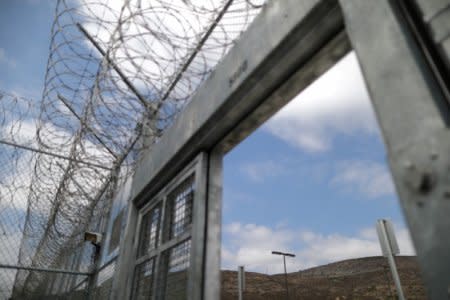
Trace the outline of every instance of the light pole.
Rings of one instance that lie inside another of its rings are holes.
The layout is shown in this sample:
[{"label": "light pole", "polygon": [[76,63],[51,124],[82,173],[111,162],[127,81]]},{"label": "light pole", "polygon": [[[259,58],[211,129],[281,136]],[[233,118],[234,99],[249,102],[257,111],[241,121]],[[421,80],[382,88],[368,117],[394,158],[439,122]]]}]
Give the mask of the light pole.
[{"label": "light pole", "polygon": [[286,262],[285,258],[287,257],[285,256],[294,257],[295,257],[295,254],[290,253],[286,253],[278,251],[272,251],[272,254],[277,255],[282,255],[283,257],[284,269],[285,275],[285,279],[286,295],[286,299],[289,300],[288,282],[287,277]]}]

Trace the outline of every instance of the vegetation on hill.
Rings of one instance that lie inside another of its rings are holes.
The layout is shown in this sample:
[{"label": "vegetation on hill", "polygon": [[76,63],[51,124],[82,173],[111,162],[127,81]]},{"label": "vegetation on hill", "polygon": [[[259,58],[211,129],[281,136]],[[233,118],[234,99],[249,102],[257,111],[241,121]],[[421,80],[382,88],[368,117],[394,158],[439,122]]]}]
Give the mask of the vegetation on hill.
[{"label": "vegetation on hill", "polygon": [[[346,260],[288,274],[288,280],[290,300],[297,299],[331,299],[335,300],[350,299],[397,299],[395,288],[386,258],[382,257],[366,257],[355,259]],[[284,281],[284,274],[276,274],[272,275],[250,272],[246,272],[246,290],[244,294],[244,300],[286,300],[286,291]],[[398,256],[396,260],[404,292],[406,299],[426,299],[425,292],[416,258],[409,256]],[[237,300],[237,272],[223,270],[222,275],[222,291],[221,300]]]}]

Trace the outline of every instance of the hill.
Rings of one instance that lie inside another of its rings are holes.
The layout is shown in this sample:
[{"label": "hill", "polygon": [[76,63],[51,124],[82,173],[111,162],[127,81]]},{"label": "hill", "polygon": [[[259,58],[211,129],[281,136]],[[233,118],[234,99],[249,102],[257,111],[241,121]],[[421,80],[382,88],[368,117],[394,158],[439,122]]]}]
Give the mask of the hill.
[{"label": "hill", "polygon": [[[386,258],[382,257],[366,257],[355,259],[346,260],[295,272],[288,274],[288,280],[290,300],[295,299],[331,299],[335,300],[350,299],[396,299],[395,287],[391,275]],[[286,300],[286,293],[283,274],[276,274],[272,275],[250,272],[246,272],[246,290],[244,294],[244,300]],[[406,299],[426,299],[425,292],[416,258],[409,256],[398,256],[396,260],[404,292]],[[223,270],[222,275],[222,300],[237,300],[237,272]]]}]

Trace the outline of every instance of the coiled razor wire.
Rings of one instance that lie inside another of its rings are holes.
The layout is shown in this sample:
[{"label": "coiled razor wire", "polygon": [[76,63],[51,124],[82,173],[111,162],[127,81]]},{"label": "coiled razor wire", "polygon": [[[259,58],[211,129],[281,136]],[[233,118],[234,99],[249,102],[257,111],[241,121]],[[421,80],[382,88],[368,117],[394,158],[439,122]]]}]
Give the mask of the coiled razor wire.
[{"label": "coiled razor wire", "polygon": [[[200,84],[204,81],[261,9],[264,0],[155,0],[145,1],[137,0],[111,1],[89,0],[58,0],[55,11],[43,95],[39,103],[0,91],[2,114],[2,147],[9,149],[0,153],[0,161],[4,162],[0,184],[0,228],[8,237],[19,231],[21,240],[17,264],[32,267],[70,268],[86,272],[92,269],[89,251],[83,243],[83,233],[88,230],[103,231],[116,187],[132,174],[139,152],[151,146],[172,122],[175,116],[189,101]],[[13,296],[30,297],[35,295],[57,293],[58,289],[47,273],[19,270],[15,276]],[[14,207],[15,203],[23,203],[23,207],[16,210],[18,230],[7,231],[11,224],[1,215],[4,209]]]},{"label": "coiled razor wire", "polygon": [[[32,167],[35,163],[37,152],[29,151],[24,148],[11,147],[12,144],[19,144],[25,147],[36,147],[36,126],[35,121],[38,115],[38,110],[33,101],[0,90],[0,142],[0,188],[0,265],[17,265],[19,247],[21,242],[27,207],[27,198],[33,173]],[[10,296],[16,272],[14,269],[0,269],[0,299],[6,299]]]}]

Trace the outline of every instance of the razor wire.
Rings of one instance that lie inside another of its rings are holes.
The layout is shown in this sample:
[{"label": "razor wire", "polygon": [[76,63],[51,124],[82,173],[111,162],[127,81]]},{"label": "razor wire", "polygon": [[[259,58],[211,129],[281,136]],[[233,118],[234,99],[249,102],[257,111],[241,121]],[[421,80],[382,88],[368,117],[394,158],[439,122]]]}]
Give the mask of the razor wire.
[{"label": "razor wire", "polygon": [[[188,103],[201,83],[207,78],[261,9],[265,0],[154,0],[150,1],[130,0],[119,1],[79,0],[59,0],[56,5],[42,99],[38,102],[0,91],[2,115],[2,139],[0,160],[3,164],[0,186],[0,228],[8,238],[17,231],[5,231],[10,222],[18,225],[17,236],[21,239],[20,251],[16,240],[16,264],[24,266],[55,268],[71,268],[77,270],[92,271],[91,251],[83,241],[83,233],[88,230],[102,232],[110,209],[112,195],[124,179],[132,175],[141,151],[150,147],[173,121],[178,112]],[[66,282],[74,282],[72,286],[66,285],[66,290],[73,288],[77,281],[66,280],[57,287],[49,274],[20,270],[15,274],[14,295],[28,297],[35,295],[61,293]],[[9,221],[1,215],[3,210],[20,204],[13,221]],[[12,245],[6,237],[5,244]]]},{"label": "razor wire", "polygon": [[[33,172],[32,166],[35,162],[37,153],[20,148],[12,147],[11,144],[19,144],[25,147],[36,147],[35,121],[38,115],[38,110],[34,101],[14,94],[5,92],[0,90],[0,142],[0,186],[0,265],[16,265],[18,260],[18,251],[21,242],[27,207],[27,197]],[[15,269],[0,269],[0,299],[7,299],[11,294],[16,273]]]}]

